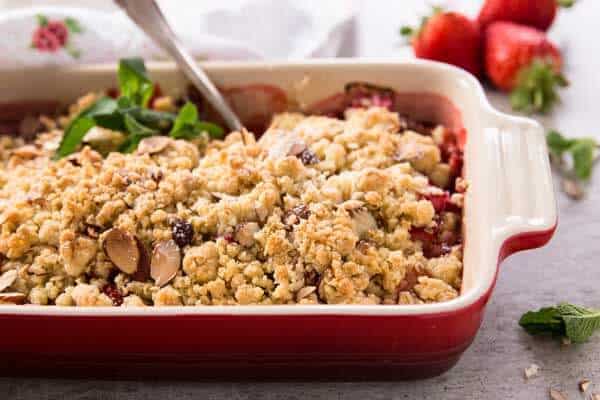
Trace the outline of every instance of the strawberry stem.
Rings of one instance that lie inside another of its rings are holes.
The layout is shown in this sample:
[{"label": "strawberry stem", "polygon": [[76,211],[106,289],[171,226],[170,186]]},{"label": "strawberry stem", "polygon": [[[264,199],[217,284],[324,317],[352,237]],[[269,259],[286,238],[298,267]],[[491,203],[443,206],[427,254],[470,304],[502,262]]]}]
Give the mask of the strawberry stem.
[{"label": "strawberry stem", "polygon": [[576,0],[557,0],[557,4],[561,7],[565,8],[569,8],[573,6],[575,4]]},{"label": "strawberry stem", "polygon": [[435,15],[444,12],[444,8],[440,6],[433,5],[431,14],[426,16],[422,16],[419,26],[416,28],[411,26],[405,25],[400,28],[400,35],[408,39],[418,36],[420,32],[425,26],[430,18]]},{"label": "strawberry stem", "polygon": [[559,72],[555,71],[552,61],[535,59],[530,66],[521,70],[517,79],[517,85],[510,95],[511,105],[514,110],[530,113],[539,112],[543,113],[548,112],[559,99],[557,91],[557,87],[566,87],[568,83],[564,76]]}]

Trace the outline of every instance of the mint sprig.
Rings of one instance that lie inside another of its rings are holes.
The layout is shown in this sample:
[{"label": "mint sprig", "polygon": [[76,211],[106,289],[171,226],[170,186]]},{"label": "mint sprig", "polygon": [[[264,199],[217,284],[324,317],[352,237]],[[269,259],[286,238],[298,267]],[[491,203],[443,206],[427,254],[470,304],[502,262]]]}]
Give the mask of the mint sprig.
[{"label": "mint sprig", "polygon": [[223,138],[224,132],[220,126],[207,122],[199,120],[198,113],[195,105],[189,102],[176,114],[149,109],[148,105],[154,89],[154,85],[147,75],[143,60],[137,58],[120,60],[118,74],[121,97],[117,100],[107,97],[102,97],[89,107],[84,110],[71,121],[65,129],[61,142],[54,158],[59,159],[75,152],[89,130],[95,126],[125,133],[125,141],[118,151],[123,152],[133,152],[141,140],[147,137],[155,135],[168,135],[177,139],[192,139],[206,132],[212,138]]},{"label": "mint sprig", "polygon": [[600,310],[595,310],[567,303],[563,303],[553,307],[542,308],[536,311],[530,311],[524,314],[519,321],[519,325],[525,329],[529,334],[536,335],[542,335],[547,334],[559,337],[565,337],[575,343],[581,343],[587,341],[596,331],[600,331]]}]

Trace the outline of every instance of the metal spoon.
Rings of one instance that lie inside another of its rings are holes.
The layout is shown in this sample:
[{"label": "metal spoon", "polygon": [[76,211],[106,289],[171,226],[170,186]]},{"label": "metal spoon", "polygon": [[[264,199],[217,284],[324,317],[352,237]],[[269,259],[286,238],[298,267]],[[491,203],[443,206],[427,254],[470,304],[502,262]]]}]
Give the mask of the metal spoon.
[{"label": "metal spoon", "polygon": [[229,106],[206,74],[198,65],[188,51],[182,46],[174,32],[168,23],[155,0],[142,1],[138,0],[114,0],[128,15],[153,41],[173,58],[182,69],[186,76],[217,111],[223,118],[230,129],[239,131],[243,126],[237,116]]}]

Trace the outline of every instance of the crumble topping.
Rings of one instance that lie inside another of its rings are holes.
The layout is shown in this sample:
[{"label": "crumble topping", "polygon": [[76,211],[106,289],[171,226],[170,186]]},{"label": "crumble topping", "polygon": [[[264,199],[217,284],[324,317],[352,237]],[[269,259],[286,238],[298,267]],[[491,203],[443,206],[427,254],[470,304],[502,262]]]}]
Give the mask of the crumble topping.
[{"label": "crumble topping", "polygon": [[[458,296],[462,277],[461,218],[464,181],[459,181],[462,190],[455,190],[453,173],[442,146],[445,128],[440,125],[430,137],[408,129],[397,113],[378,107],[348,109],[343,119],[287,113],[277,115],[260,141],[247,131],[230,133],[223,141],[197,142],[154,137],[143,141],[135,154],[110,153],[105,157],[87,146],[63,160],[50,159],[63,132],[54,126],[30,145],[14,138],[0,137],[0,303],[26,303],[65,306],[141,306],[323,303],[388,304],[417,304],[450,300]],[[73,106],[74,112],[90,101],[89,95]]]}]

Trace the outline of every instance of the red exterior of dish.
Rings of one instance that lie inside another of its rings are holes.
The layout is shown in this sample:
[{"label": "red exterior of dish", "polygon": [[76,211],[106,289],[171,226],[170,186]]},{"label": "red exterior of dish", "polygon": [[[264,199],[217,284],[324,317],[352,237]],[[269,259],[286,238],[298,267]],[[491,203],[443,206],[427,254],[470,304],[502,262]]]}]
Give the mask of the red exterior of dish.
[{"label": "red exterior of dish", "polygon": [[[470,306],[450,312],[425,315],[374,316],[362,315],[312,315],[297,316],[233,315],[131,316],[99,316],[95,317],[0,315],[2,330],[0,346],[3,362],[0,370],[3,375],[28,374],[65,376],[122,377],[171,377],[201,379],[219,377],[234,378],[367,378],[392,379],[429,377],[443,373],[455,364],[474,338],[481,323],[485,306],[494,286]],[[547,243],[553,234],[553,230],[516,235],[505,242],[499,254],[499,262],[515,251],[537,247]]]}]

